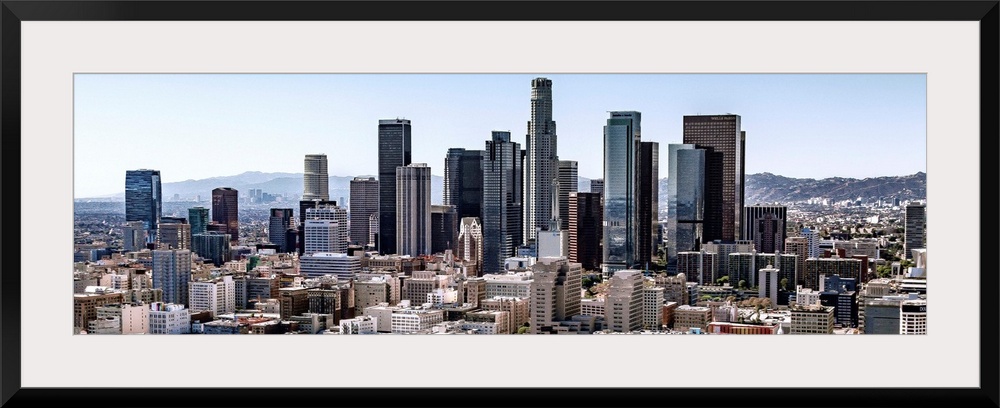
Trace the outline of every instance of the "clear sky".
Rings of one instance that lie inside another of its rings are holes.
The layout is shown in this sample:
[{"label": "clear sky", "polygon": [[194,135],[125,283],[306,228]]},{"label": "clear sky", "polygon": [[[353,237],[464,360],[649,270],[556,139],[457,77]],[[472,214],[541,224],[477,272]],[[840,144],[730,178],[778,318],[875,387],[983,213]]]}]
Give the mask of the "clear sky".
[{"label": "clear sky", "polygon": [[557,126],[559,159],[578,161],[580,177],[602,178],[602,131],[610,110],[633,110],[642,112],[642,140],[660,142],[660,177],[666,177],[667,144],[681,143],[683,115],[738,113],[746,134],[746,174],[766,172],[797,178],[852,177],[857,178],[911,174],[926,170],[926,76],[915,74],[538,74],[76,74],[74,88],[74,163],[75,197],[93,197],[123,192],[125,170],[144,168],[160,170],[163,183],[232,175],[248,171],[302,173],[304,154],[327,153],[331,176],[377,175],[377,120],[402,117],[412,121],[413,163],[428,163],[435,175],[443,175],[443,161],[448,148],[482,149],[492,130],[510,130],[515,141],[524,145],[530,111],[530,80],[538,76],[553,80],[553,116]]}]

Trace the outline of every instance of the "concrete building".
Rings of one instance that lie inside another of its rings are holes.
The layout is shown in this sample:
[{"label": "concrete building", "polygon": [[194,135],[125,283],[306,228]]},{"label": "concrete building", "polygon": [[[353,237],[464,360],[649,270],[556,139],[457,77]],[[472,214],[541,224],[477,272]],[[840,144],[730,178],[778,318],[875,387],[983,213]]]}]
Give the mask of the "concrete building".
[{"label": "concrete building", "polygon": [[531,333],[540,334],[546,326],[551,326],[556,322],[567,321],[573,316],[580,314],[580,307],[582,283],[582,266],[578,263],[571,263],[564,257],[541,257],[533,267],[533,281],[529,284],[531,308]]},{"label": "concrete building", "polygon": [[328,162],[326,154],[306,154],[304,160],[303,187],[303,192],[301,199],[306,201],[317,200],[329,200],[329,183]]},{"label": "concrete building", "polygon": [[673,276],[665,274],[658,274],[654,279],[655,285],[664,288],[664,302],[676,302],[682,305],[686,305],[691,303],[687,289],[688,280],[685,274],[681,273]]},{"label": "concrete building", "polygon": [[152,266],[153,288],[163,290],[163,298],[166,303],[187,304],[188,300],[188,283],[191,279],[192,257],[190,250],[153,250],[152,255]]},{"label": "concrete building", "polygon": [[290,208],[272,208],[270,210],[268,236],[268,241],[278,246],[278,251],[284,253],[289,253],[295,251],[294,242],[288,242],[288,230],[293,227],[294,219],[293,213],[294,209]]},{"label": "concrete building", "polygon": [[392,302],[390,297],[391,291],[390,285],[385,276],[369,278],[365,280],[358,280],[354,282],[355,300],[357,309],[361,310],[384,303],[390,305],[398,303],[398,300]]},{"label": "concrete building", "polygon": [[282,319],[287,319],[292,316],[300,315],[309,312],[309,305],[308,289],[303,287],[281,287],[279,291],[278,299],[280,303],[280,313]]},{"label": "concrete building", "polygon": [[569,221],[570,217],[569,212],[569,195],[574,192],[578,192],[578,161],[559,160],[557,172],[557,212],[553,213],[554,218],[558,219],[559,224],[558,228],[561,232],[569,229]]},{"label": "concrete building", "polygon": [[771,265],[768,265],[764,268],[759,270],[757,286],[758,288],[758,298],[769,298],[772,305],[778,305],[779,275],[781,271]]},{"label": "concrete building", "polygon": [[605,300],[596,298],[586,298],[581,300],[581,315],[597,316],[601,317],[605,316],[606,310]]},{"label": "concrete building", "polygon": [[676,331],[686,332],[693,328],[703,331],[707,330],[708,325],[712,320],[710,308],[698,306],[681,305],[674,309],[674,324],[673,329]]},{"label": "concrete building", "polygon": [[607,328],[615,332],[627,332],[641,330],[643,322],[643,286],[644,278],[641,271],[625,269],[615,272],[611,278],[606,301],[605,323]]},{"label": "concrete building", "polygon": [[863,268],[863,261],[855,258],[840,258],[838,255],[830,258],[821,258],[807,259],[805,262],[805,287],[818,290],[821,279],[820,275],[838,275],[843,278],[852,278],[859,282],[863,282],[867,275]]},{"label": "concrete building", "polygon": [[808,253],[806,259],[813,258],[817,258],[821,255],[819,247],[819,243],[820,239],[819,235],[819,231],[807,227],[802,229],[800,233],[802,237],[806,239],[806,244]]},{"label": "concrete building", "polygon": [[900,302],[900,329],[899,334],[906,335],[923,335],[927,334],[927,301],[922,300],[908,300]]},{"label": "concrete building", "polygon": [[784,244],[786,239],[786,225],[787,207],[778,205],[758,205],[746,206],[743,211],[744,216],[742,228],[741,239],[752,241],[756,250],[763,253],[785,252]]},{"label": "concrete building", "polygon": [[516,333],[518,328],[530,322],[530,298],[524,298],[498,296],[484,299],[481,305],[483,310],[488,311],[500,311],[507,312],[509,321],[508,326],[512,333]]},{"label": "concrete building", "polygon": [[378,329],[377,318],[370,316],[361,316],[351,319],[344,319],[339,322],[340,334],[348,335],[363,334],[378,334]]},{"label": "concrete building", "polygon": [[361,271],[361,262],[359,257],[355,256],[349,256],[345,253],[316,252],[311,254],[305,255],[300,258],[300,274],[305,277],[313,278],[328,275],[332,275],[338,278],[345,279],[353,278],[354,274]]},{"label": "concrete building", "polygon": [[790,306],[791,315],[790,328],[790,334],[833,334],[834,322],[835,322],[834,311],[834,307],[830,306],[824,306],[817,304],[798,304]]},{"label": "concrete building", "polygon": [[307,208],[304,224],[304,255],[320,252],[346,253],[349,240],[348,214],[346,209],[335,205],[320,205],[314,208]]},{"label": "concrete building", "polygon": [[443,310],[428,309],[420,307],[413,308],[397,308],[393,310],[390,317],[391,321],[391,332],[397,334],[412,333],[429,329],[433,326],[444,321]]},{"label": "concrete building", "polygon": [[537,251],[537,257],[568,257],[568,231],[564,230],[550,230],[546,231],[538,231],[536,235]]},{"label": "concrete building", "polygon": [[678,252],[676,255],[676,271],[680,274],[684,274],[689,281],[704,285],[714,284],[715,280],[721,277],[716,275],[718,260],[718,255],[701,250],[696,252],[694,251]]},{"label": "concrete building", "polygon": [[213,317],[222,314],[233,313],[236,309],[236,296],[235,283],[231,275],[226,275],[211,280],[203,281],[189,282],[188,292],[189,296],[188,308],[192,313],[196,313],[206,311],[210,312]]},{"label": "concrete building", "polygon": [[800,285],[805,285],[804,279],[805,265],[805,260],[809,258],[810,246],[809,240],[805,237],[788,237],[785,241],[785,253],[796,255],[796,265],[797,277],[795,281],[791,283],[791,286]]},{"label": "concrete building", "polygon": [[465,314],[465,323],[461,325],[461,329],[471,331],[475,334],[511,334],[510,320],[510,313],[506,311],[485,311],[469,312]]},{"label": "concrete building", "polygon": [[643,322],[642,326],[644,330],[661,330],[663,323],[663,307],[665,303],[664,292],[664,287],[644,287],[643,292]]},{"label": "concrete building", "polygon": [[[192,247],[192,242],[191,225],[187,223],[187,220],[183,218],[165,217],[161,217],[161,221],[158,225],[157,232],[157,248],[164,249],[185,249],[190,250]],[[165,221],[171,219],[170,223]]]},{"label": "concrete building", "polygon": [[149,305],[150,309],[149,314],[149,334],[186,334],[191,332],[191,316],[190,311],[180,304],[156,302]]},{"label": "concrete building", "polygon": [[486,282],[486,298],[491,298],[499,296],[504,297],[530,298],[531,290],[531,286],[533,274],[530,272],[508,272],[500,274],[487,274],[482,276]]},{"label": "concrete building", "polygon": [[[144,334],[149,332],[149,305],[139,304],[122,303],[120,304],[109,304],[96,307],[96,321],[112,322],[113,330],[109,333],[106,327],[97,331],[103,334]],[[96,333],[92,329],[89,333]]]},{"label": "concrete building", "polygon": [[416,163],[396,168],[396,212],[395,217],[396,250],[398,254],[415,256],[431,254],[431,168],[424,163]]}]

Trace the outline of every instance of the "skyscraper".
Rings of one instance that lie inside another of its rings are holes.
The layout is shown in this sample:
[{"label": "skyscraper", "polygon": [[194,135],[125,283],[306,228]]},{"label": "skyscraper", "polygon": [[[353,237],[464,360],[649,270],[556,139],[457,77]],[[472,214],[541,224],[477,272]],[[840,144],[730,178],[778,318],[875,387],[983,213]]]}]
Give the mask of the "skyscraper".
[{"label": "skyscraper", "polygon": [[483,217],[482,221],[483,241],[483,273],[497,273],[502,271],[504,259],[515,255],[516,248],[523,242],[522,181],[523,172],[522,161],[524,155],[518,143],[512,142],[509,131],[493,131],[491,140],[486,141],[486,147],[483,159]]},{"label": "skyscraper", "polygon": [[[395,247],[398,254],[415,256],[431,254],[431,168],[424,163],[415,163],[405,166],[397,167],[395,178],[396,182],[396,196],[395,227],[396,241]],[[384,231],[384,220],[379,219]]]},{"label": "skyscraper", "polygon": [[216,231],[208,231],[202,234],[196,234],[192,235],[192,249],[195,254],[210,261],[216,266],[221,266],[226,262],[231,261],[231,240],[229,234]]},{"label": "skyscraper", "polygon": [[378,251],[383,254],[394,254],[398,252],[396,230],[397,191],[396,174],[397,168],[408,166],[411,162],[411,120],[398,119],[380,120],[378,125],[379,161],[379,236]]},{"label": "skyscraper", "polygon": [[569,223],[568,227],[569,253],[569,261],[580,263],[585,270],[592,271],[599,270],[602,259],[601,245],[603,212],[600,200],[601,194],[594,192],[587,193],[583,192],[574,192],[569,194]]},{"label": "skyscraper", "polygon": [[210,221],[208,208],[198,206],[188,209],[188,219],[191,226],[191,235],[205,233],[207,230],[207,226]]},{"label": "skyscraper", "polygon": [[694,144],[670,144],[668,148],[667,221],[667,260],[668,270],[675,267],[678,253],[698,250],[702,242],[703,230],[705,182],[705,150],[695,148]]},{"label": "skyscraper", "polygon": [[150,243],[156,236],[156,229],[162,214],[162,194],[160,178],[160,172],[156,170],[141,169],[126,171],[125,184],[125,202],[126,222],[133,221],[142,221],[147,232],[147,239]]},{"label": "skyscraper", "polygon": [[604,130],[604,196],[603,264],[602,268],[606,273],[636,267],[639,228],[637,208],[638,178],[637,172],[641,135],[641,113],[633,111],[622,112],[616,111],[611,113]]},{"label": "skyscraper", "polygon": [[578,161],[562,160],[558,162],[558,187],[557,191],[558,211],[555,215],[559,222],[559,229],[564,231],[568,229],[569,223],[569,193],[578,191]]},{"label": "skyscraper", "polygon": [[483,233],[481,225],[478,218],[474,217],[466,217],[461,219],[461,223],[459,231],[457,258],[466,261],[476,264],[476,276],[481,276],[483,273],[482,269],[483,247]]},{"label": "skyscraper", "polygon": [[337,202],[326,200],[318,200],[301,200],[299,203],[299,222],[296,228],[297,230],[297,237],[296,248],[300,256],[303,255],[305,250],[305,224],[308,210],[330,206],[336,206]]},{"label": "skyscraper", "polygon": [[636,196],[637,232],[636,263],[642,269],[649,269],[651,262],[656,258],[659,242],[659,221],[658,198],[659,190],[658,186],[659,152],[657,142],[640,142],[639,154],[637,158],[637,189]]},{"label": "skyscraper", "polygon": [[431,253],[435,254],[442,253],[450,249],[453,253],[457,250],[459,226],[459,219],[457,215],[457,209],[451,205],[431,205]]},{"label": "skyscraper", "polygon": [[307,255],[319,252],[346,253],[349,239],[348,220],[347,210],[342,207],[331,204],[328,204],[306,209],[306,217],[304,227],[303,253]]},{"label": "skyscraper", "polygon": [[449,149],[445,159],[443,197],[443,205],[452,205],[456,207],[458,217],[482,217],[482,207],[483,191],[482,187],[483,179],[482,163],[483,151],[479,150],[468,150],[461,148]]},{"label": "skyscraper", "polygon": [[294,246],[287,243],[287,232],[292,226],[294,222],[294,209],[290,208],[272,208],[270,211],[268,237],[270,243],[275,244],[279,246],[279,252],[288,253],[294,251]]},{"label": "skyscraper", "polygon": [[304,160],[303,191],[301,200],[329,200],[329,186],[328,163],[326,154],[307,154]]},{"label": "skyscraper", "polygon": [[709,115],[683,116],[683,144],[694,144],[696,148],[707,150],[705,156],[705,204],[702,242],[721,240],[725,242],[734,242],[740,238],[744,195],[745,166],[744,161],[745,132],[741,131],[741,119],[739,115],[727,114],[725,115]]},{"label": "skyscraper", "polygon": [[238,243],[239,239],[238,204],[238,190],[228,187],[212,189],[212,221],[226,225],[226,233],[230,234],[230,238],[233,244]]},{"label": "skyscraper", "polygon": [[531,83],[531,116],[526,137],[526,159],[524,163],[524,208],[523,237],[525,241],[534,240],[538,228],[547,229],[553,215],[552,206],[558,167],[556,124],[552,119],[552,81],[545,78],[534,78]]},{"label": "skyscraper", "polygon": [[373,177],[355,177],[350,183],[350,202],[349,206],[350,224],[350,240],[352,244],[359,245],[364,245],[373,244],[370,240],[370,219],[373,214],[377,214],[379,210],[379,185],[377,180]]},{"label": "skyscraper", "polygon": [[596,193],[600,194],[602,202],[603,204],[604,184],[604,179],[591,179],[590,184],[590,193]]},{"label": "skyscraper", "polygon": [[171,217],[161,217],[158,227],[157,243],[159,248],[166,249],[191,249],[191,227],[185,218]]},{"label": "skyscraper", "polygon": [[925,234],[926,224],[926,208],[925,204],[919,203],[912,203],[905,207],[904,249],[904,255],[905,259],[913,259],[913,255],[912,250],[918,248],[926,248],[926,238]]},{"label": "skyscraper", "polygon": [[786,219],[787,207],[778,205],[755,205],[744,207],[744,217],[742,239],[753,241],[754,247],[758,252],[767,253],[784,252],[784,246],[786,235]]},{"label": "skyscraper", "polygon": [[154,289],[163,289],[163,302],[188,305],[188,286],[191,276],[191,268],[192,262],[190,250],[153,250],[152,255],[152,273]]}]

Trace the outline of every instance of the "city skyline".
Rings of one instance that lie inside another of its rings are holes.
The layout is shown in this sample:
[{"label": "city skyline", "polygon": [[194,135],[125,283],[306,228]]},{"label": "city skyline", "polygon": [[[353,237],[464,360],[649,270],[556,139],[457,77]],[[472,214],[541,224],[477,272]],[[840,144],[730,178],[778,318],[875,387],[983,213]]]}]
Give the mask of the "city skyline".
[{"label": "city skyline", "polygon": [[[530,116],[528,85],[535,75],[507,74],[308,74],[176,74],[152,75],[82,74],[75,77],[75,198],[92,197],[120,193],[120,173],[129,169],[150,168],[162,171],[164,183],[236,174],[249,170],[301,173],[304,154],[328,154],[330,176],[377,175],[376,127],[379,119],[398,117],[412,120],[412,162],[427,162],[435,176],[443,175],[448,148],[480,149],[492,130],[509,130],[513,141],[523,145]],[[913,74],[759,74],[747,75],[725,74],[538,74],[552,80],[553,120],[559,124],[559,159],[579,162],[579,177],[601,178],[602,149],[595,149],[608,111],[623,108],[643,112],[644,140],[665,144],[681,143],[684,115],[734,113],[744,118],[742,128],[747,131],[746,174],[768,172],[796,178],[854,177],[859,178],[910,174],[926,171],[925,76]],[[222,148],[253,161],[211,161],[212,174],[206,174],[198,152]],[[95,165],[83,158],[100,157],[103,147],[114,145],[122,160]],[[892,167],[876,165],[887,152],[907,160],[892,160]],[[837,157],[836,166],[823,165],[819,158]],[[150,154],[147,139],[167,141],[153,144],[156,154]],[[661,154],[659,168],[667,169],[667,154]],[[398,98],[388,98],[387,89],[396,92]],[[136,134],[148,134],[137,144]],[[802,138],[803,130],[814,137]]]}]

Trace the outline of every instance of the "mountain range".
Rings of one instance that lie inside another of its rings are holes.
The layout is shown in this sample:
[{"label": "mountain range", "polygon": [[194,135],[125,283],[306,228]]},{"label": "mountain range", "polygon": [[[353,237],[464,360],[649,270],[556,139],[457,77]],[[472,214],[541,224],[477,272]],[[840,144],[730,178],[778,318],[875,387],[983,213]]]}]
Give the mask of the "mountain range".
[{"label": "mountain range", "polygon": [[[781,203],[785,204],[816,199],[827,199],[833,202],[848,200],[860,200],[867,202],[895,198],[902,200],[926,198],[926,173],[919,172],[911,175],[901,176],[889,176],[859,179],[838,177],[819,179],[785,177],[769,173],[749,174],[745,180],[745,204],[750,205],[761,203]],[[163,183],[163,200],[170,201],[177,195],[180,200],[195,200],[199,195],[203,201],[210,199],[212,189],[219,187],[231,187],[243,192],[252,189],[260,189],[265,193],[293,197],[302,194],[303,178],[302,173],[278,173],[247,172],[237,175]],[[329,196],[332,201],[350,200],[350,182],[355,176],[330,176]],[[441,204],[443,195],[443,176],[432,175],[432,204]],[[107,196],[77,199],[97,201],[124,201],[123,192]],[[661,206],[666,204],[667,178],[659,180],[659,198]],[[590,178],[578,177],[579,191],[589,191]],[[358,177],[375,177],[369,175]]]}]

